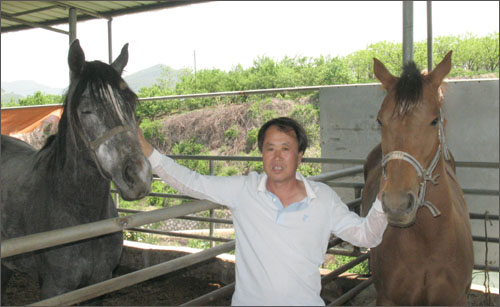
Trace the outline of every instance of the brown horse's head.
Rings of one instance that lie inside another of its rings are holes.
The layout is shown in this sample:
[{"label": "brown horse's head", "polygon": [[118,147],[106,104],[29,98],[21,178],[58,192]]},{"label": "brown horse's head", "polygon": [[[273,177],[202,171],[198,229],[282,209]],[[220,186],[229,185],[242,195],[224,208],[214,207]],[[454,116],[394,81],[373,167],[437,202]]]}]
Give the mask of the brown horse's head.
[{"label": "brown horse's head", "polygon": [[404,227],[412,225],[415,221],[417,208],[424,203],[419,198],[420,189],[425,183],[425,175],[421,172],[429,169],[432,161],[436,159],[436,152],[441,148],[439,136],[443,134],[443,120],[441,116],[441,83],[450,70],[451,66],[451,50],[430,74],[422,74],[413,62],[406,63],[400,78],[393,76],[379,60],[374,59],[374,74],[387,92],[378,114],[377,120],[381,128],[381,140],[385,182],[382,192],[382,203],[390,225]]}]

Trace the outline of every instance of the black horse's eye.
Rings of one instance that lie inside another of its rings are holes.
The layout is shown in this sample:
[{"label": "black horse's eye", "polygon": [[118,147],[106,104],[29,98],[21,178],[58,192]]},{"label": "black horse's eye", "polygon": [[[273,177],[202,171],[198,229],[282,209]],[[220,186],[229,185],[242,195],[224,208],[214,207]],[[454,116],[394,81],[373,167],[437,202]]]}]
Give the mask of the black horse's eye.
[{"label": "black horse's eye", "polygon": [[439,120],[439,118],[435,118],[431,123],[431,126],[436,126],[438,124]]},{"label": "black horse's eye", "polygon": [[88,110],[84,110],[80,112],[82,113],[80,114],[86,114],[86,115],[94,113],[92,111]]}]

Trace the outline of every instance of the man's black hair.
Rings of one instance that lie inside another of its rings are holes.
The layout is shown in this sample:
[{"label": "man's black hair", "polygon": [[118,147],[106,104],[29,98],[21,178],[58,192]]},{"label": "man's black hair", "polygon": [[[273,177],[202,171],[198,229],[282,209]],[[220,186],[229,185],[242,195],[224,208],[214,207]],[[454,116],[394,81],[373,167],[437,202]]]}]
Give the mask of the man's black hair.
[{"label": "man's black hair", "polygon": [[258,148],[262,154],[263,148],[263,144],[266,132],[268,128],[272,126],[276,126],[279,130],[287,133],[292,130],[294,131],[298,142],[298,151],[305,153],[305,151],[308,146],[308,141],[306,132],[302,125],[293,119],[288,117],[280,117],[267,121],[260,129],[258,135]]}]

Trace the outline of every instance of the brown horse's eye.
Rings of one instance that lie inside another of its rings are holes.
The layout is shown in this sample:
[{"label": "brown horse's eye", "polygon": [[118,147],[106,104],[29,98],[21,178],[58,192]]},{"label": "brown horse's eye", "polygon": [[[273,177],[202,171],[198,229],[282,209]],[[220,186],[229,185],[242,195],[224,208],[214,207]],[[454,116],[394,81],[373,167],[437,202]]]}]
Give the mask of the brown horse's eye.
[{"label": "brown horse's eye", "polygon": [[436,126],[439,121],[439,118],[435,118],[431,123],[431,126]]},{"label": "brown horse's eye", "polygon": [[381,127],[383,126],[381,121],[378,119],[376,120],[380,128]]}]

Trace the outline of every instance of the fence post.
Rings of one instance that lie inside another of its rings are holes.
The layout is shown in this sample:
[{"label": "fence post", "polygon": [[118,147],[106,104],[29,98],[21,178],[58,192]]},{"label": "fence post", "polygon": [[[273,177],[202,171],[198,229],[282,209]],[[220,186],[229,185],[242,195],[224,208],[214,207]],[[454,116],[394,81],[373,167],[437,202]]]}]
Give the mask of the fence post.
[{"label": "fence post", "polygon": [[[115,208],[117,208],[118,210],[119,206],[119,193],[115,193]],[[113,184],[114,186],[114,183]]]},{"label": "fence post", "polygon": [[[209,160],[209,172],[211,176],[213,176],[215,172],[214,164],[214,160]],[[214,224],[211,220],[210,222],[209,227],[209,236],[212,237],[214,236],[215,225]],[[215,213],[214,209],[210,209],[210,218],[214,218],[215,217]],[[211,248],[215,246],[215,241],[211,240],[210,241],[210,246]]]}]

